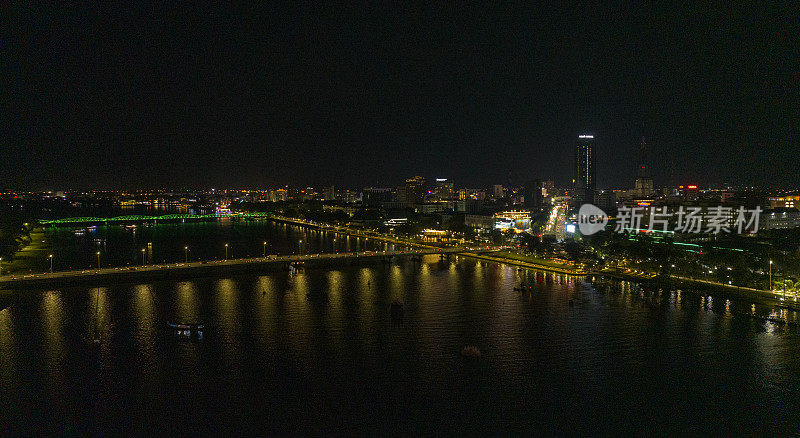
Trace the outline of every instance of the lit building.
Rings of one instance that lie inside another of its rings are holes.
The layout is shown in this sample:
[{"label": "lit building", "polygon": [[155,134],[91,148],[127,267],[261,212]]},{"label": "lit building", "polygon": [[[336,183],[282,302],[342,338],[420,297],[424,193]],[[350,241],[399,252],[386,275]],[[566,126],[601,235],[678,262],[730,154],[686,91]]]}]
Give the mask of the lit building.
[{"label": "lit building", "polygon": [[769,203],[771,208],[776,209],[800,209],[800,196],[796,195],[791,196],[773,197],[768,198]]},{"label": "lit building", "polygon": [[762,230],[795,228],[800,227],[800,211],[793,209],[779,209],[764,211],[759,215],[759,229]]},{"label": "lit building", "polygon": [[493,196],[498,199],[503,198],[504,196],[504,189],[502,185],[494,185],[493,188]]},{"label": "lit building", "polygon": [[392,199],[393,190],[390,188],[380,188],[371,187],[367,188],[364,188],[362,192],[362,202],[367,206],[378,206],[385,202],[390,202]]},{"label": "lit building", "polygon": [[426,184],[424,177],[418,176],[412,177],[414,178],[407,179],[403,190],[398,190],[398,200],[402,203],[409,205],[423,202],[424,200]]},{"label": "lit building", "polygon": [[453,182],[449,181],[445,178],[437,178],[436,181],[435,193],[438,198],[442,200],[448,200],[453,199],[455,194]]},{"label": "lit building", "polygon": [[615,214],[617,208],[616,203],[617,201],[615,192],[610,190],[604,190],[603,192],[599,193],[595,196],[595,205],[601,209],[608,214]]},{"label": "lit building", "polygon": [[594,136],[583,134],[578,136],[578,139],[575,156],[575,166],[574,197],[578,205],[593,201],[596,183],[595,164]]},{"label": "lit building", "polygon": [[639,168],[637,177],[632,195],[636,198],[652,197],[655,192],[652,178],[650,178],[648,168],[646,162],[647,155],[646,148],[646,143],[643,136],[642,138],[639,151]]},{"label": "lit building", "polygon": [[552,179],[547,179],[549,180],[545,180],[542,184],[543,192],[544,196],[547,196],[553,193],[555,187]]},{"label": "lit building", "polygon": [[323,193],[323,199],[326,201],[331,201],[336,199],[335,195],[336,195],[334,186],[332,186],[324,188]]},{"label": "lit building", "polygon": [[465,226],[472,228],[486,230],[492,230],[495,226],[495,218],[492,216],[476,215],[466,214],[465,217]]},{"label": "lit building", "polygon": [[495,214],[496,223],[501,224],[499,223],[505,224],[510,223],[510,226],[504,226],[501,228],[514,228],[520,230],[525,230],[530,228],[530,210],[513,210],[511,211],[505,211]]}]

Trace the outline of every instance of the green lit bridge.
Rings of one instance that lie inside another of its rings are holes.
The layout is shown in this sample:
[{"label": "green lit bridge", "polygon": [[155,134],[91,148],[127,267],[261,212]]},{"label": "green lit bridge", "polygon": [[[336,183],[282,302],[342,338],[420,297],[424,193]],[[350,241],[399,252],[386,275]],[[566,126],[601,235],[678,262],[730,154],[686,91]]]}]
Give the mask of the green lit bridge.
[{"label": "green lit bridge", "polygon": [[155,215],[126,215],[107,218],[97,217],[76,217],[48,220],[40,220],[39,223],[46,226],[70,226],[74,225],[115,224],[145,222],[151,222],[156,223],[161,222],[214,220],[222,218],[241,219],[264,219],[272,216],[272,212],[236,212],[238,213],[222,214],[218,213],[206,214],[177,214]]}]

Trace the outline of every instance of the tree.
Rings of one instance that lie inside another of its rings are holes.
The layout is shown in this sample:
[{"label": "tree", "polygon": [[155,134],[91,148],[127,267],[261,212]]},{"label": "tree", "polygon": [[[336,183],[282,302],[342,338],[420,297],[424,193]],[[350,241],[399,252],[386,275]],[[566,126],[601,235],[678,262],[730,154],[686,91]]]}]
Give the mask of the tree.
[{"label": "tree", "polygon": [[20,248],[24,239],[30,237],[30,230],[24,226],[23,221],[19,216],[10,213],[2,212],[0,215],[0,256],[4,261],[11,260],[13,256]]}]

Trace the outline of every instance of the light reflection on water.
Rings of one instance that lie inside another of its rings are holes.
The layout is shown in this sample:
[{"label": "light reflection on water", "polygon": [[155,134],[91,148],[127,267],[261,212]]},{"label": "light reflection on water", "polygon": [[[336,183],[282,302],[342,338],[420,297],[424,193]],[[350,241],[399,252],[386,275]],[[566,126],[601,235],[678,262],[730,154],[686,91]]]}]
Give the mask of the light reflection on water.
[{"label": "light reflection on water", "polygon": [[[11,308],[0,311],[0,381],[3,412],[29,411],[39,424],[68,431],[103,428],[135,432],[158,426],[180,433],[356,431],[386,433],[438,433],[464,428],[477,432],[499,429],[521,433],[648,431],[655,425],[672,432],[715,430],[698,425],[713,417],[736,430],[794,430],[800,376],[797,327],[763,319],[773,310],[717,297],[602,280],[589,284],[579,278],[454,257],[447,261],[428,255],[423,260],[257,275],[20,293]],[[204,338],[178,336],[166,328],[166,322],[205,322]],[[476,345],[483,353],[477,362],[459,356],[465,345]],[[771,317],[795,323],[795,312],[778,311]],[[100,346],[90,345],[96,329],[102,337]],[[404,305],[401,313],[390,310],[395,299]]]}]

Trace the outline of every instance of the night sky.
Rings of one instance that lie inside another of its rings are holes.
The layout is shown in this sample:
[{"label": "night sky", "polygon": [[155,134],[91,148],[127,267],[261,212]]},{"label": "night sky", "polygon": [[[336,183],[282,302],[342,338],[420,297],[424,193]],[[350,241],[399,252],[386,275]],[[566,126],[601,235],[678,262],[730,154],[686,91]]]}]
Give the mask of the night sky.
[{"label": "night sky", "polygon": [[425,4],[321,7],[315,3],[214,9],[177,2],[133,2],[75,10],[17,3],[2,14],[0,86],[0,187],[29,189],[191,187],[253,187],[283,185],[391,186],[414,174],[452,178],[458,186],[476,186],[550,178],[565,186],[573,177],[572,155],[578,133],[596,135],[598,186],[630,187],[636,175],[638,140],[644,134],[651,149],[651,169],[657,186],[675,182],[754,184],[800,187],[798,143],[800,96],[797,5],[774,11],[758,1],[749,9],[680,8],[667,1],[662,9],[620,9],[585,5],[555,10],[550,3],[531,2],[519,8],[500,2],[442,7]]}]

